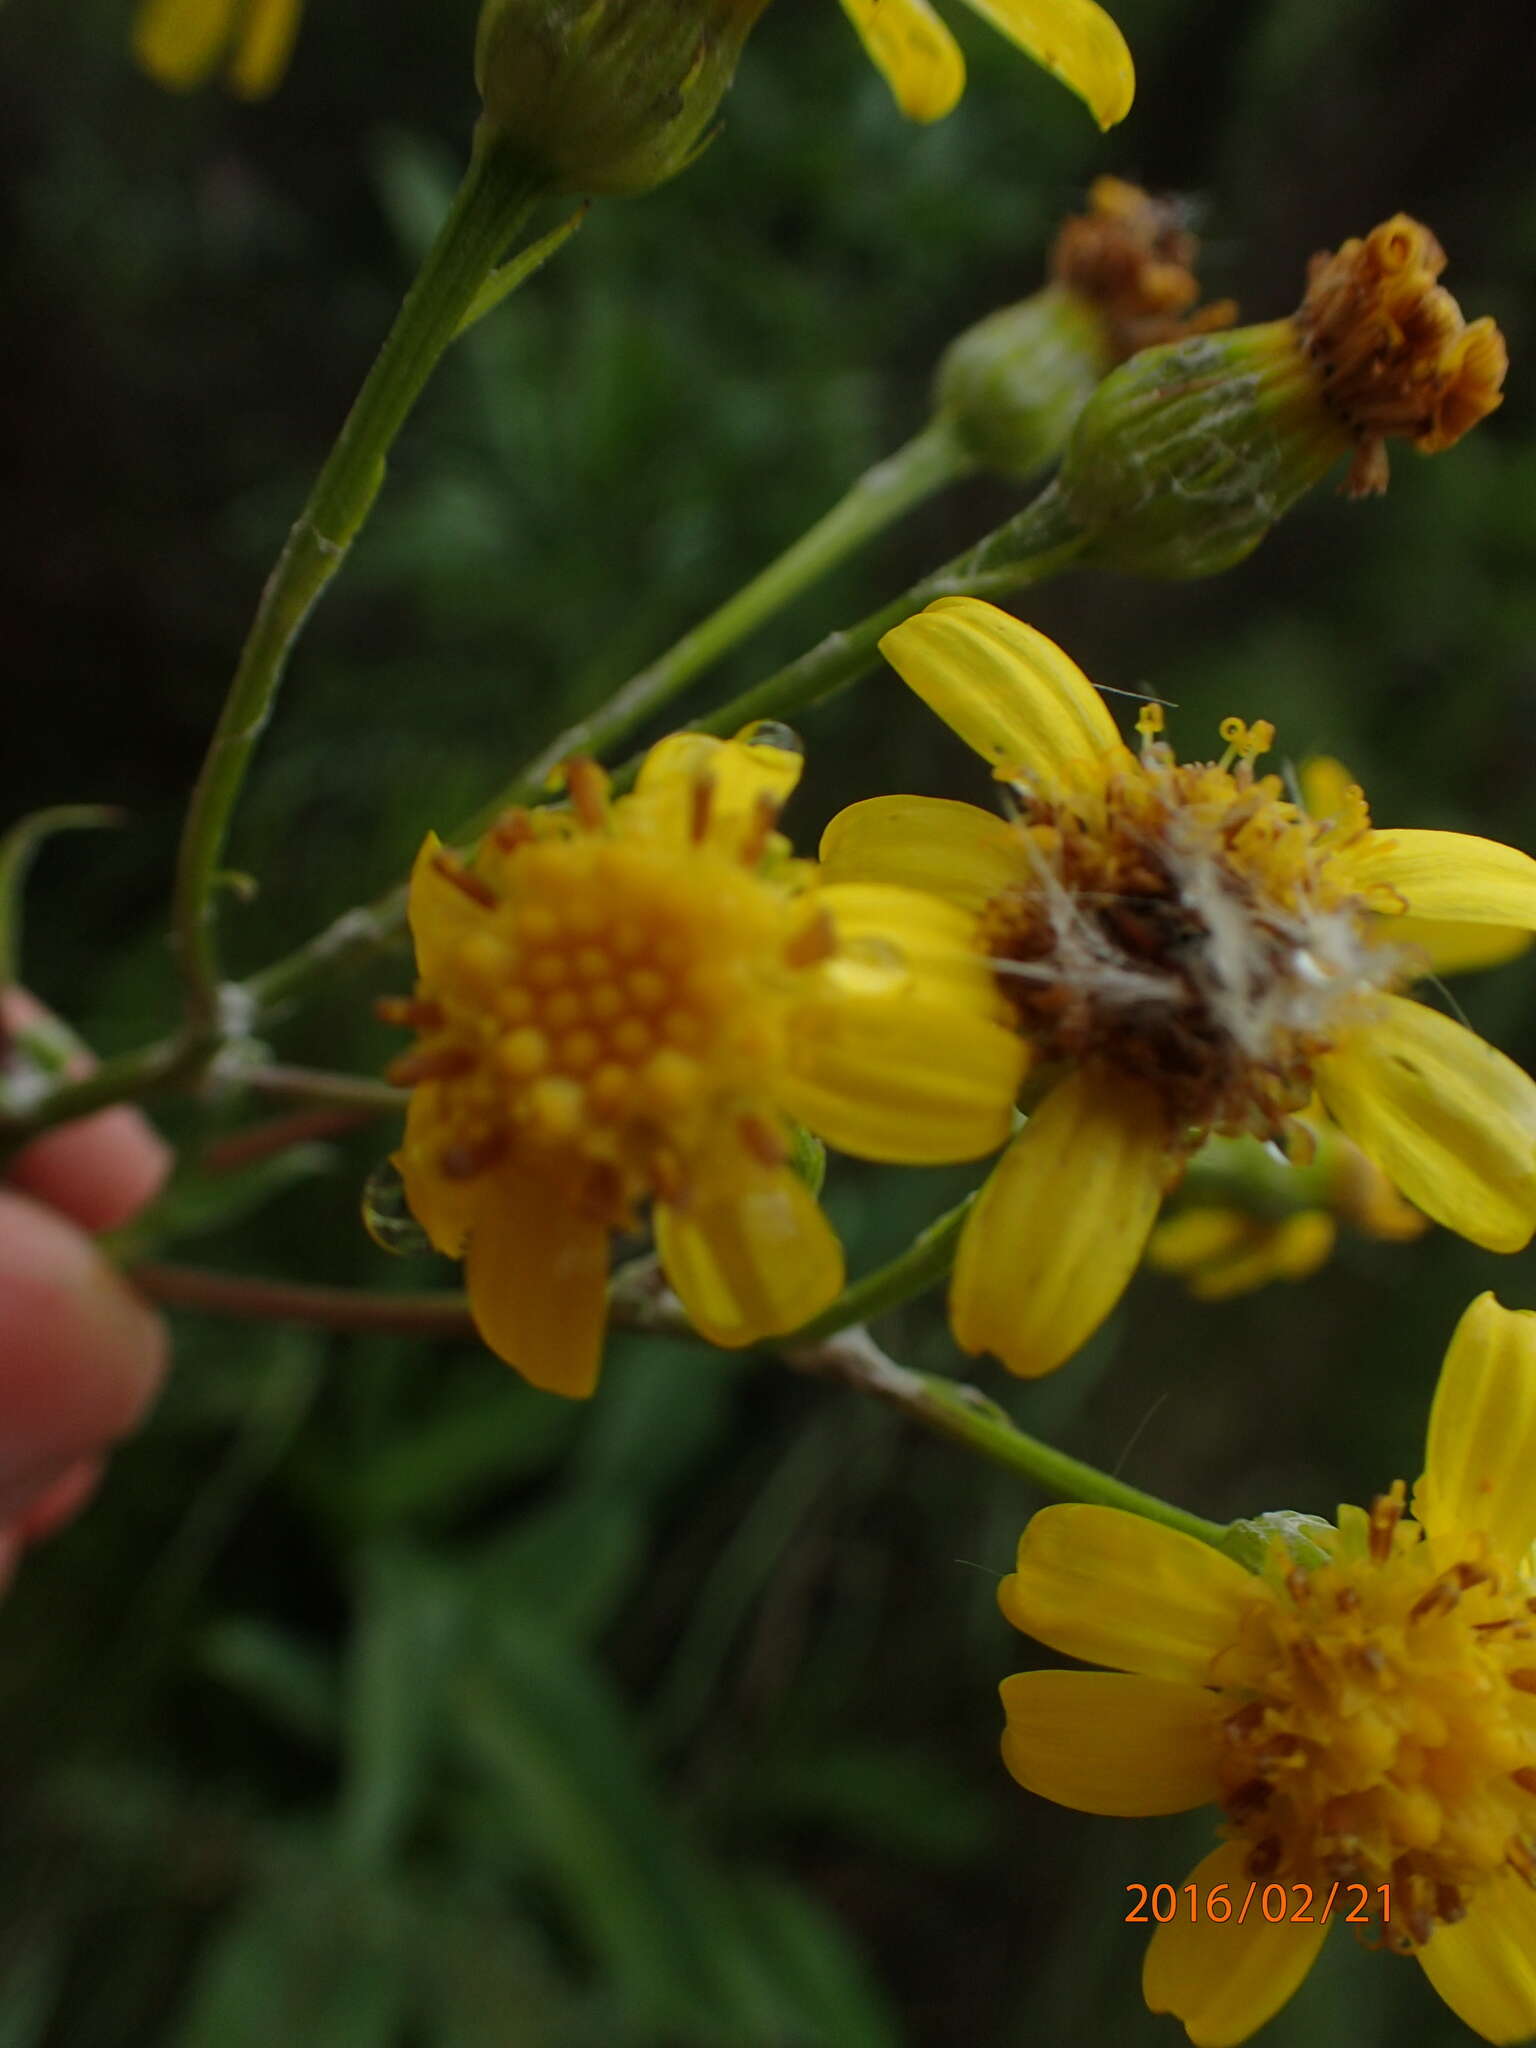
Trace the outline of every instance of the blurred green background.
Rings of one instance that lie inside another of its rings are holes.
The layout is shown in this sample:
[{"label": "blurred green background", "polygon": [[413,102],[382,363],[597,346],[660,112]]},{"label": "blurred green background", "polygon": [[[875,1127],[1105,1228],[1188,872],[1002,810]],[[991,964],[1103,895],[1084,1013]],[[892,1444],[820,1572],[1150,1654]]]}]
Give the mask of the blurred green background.
[{"label": "blurred green background", "polygon": [[[255,2048],[991,2048],[1179,2040],[1141,2007],[1126,1884],[1178,1880],[1209,1839],[1209,1818],[1136,1824],[1079,1818],[1025,1797],[998,1765],[996,1681],[1034,1657],[995,1613],[1030,1489],[772,1362],[621,1338],[590,1407],[537,1396],[477,1348],[251,1328],[180,1317],[175,1382],[82,1521],[30,1559],[0,1621],[0,2043],[5,2048]],[[1306,256],[1402,206],[1440,233],[1464,307],[1502,321],[1516,366],[1503,412],[1446,459],[1395,456],[1391,497],[1357,506],[1318,492],[1244,566],[1215,583],[1156,587],[1079,575],[1027,607],[1098,679],[1175,699],[1174,739],[1198,753],[1223,712],[1275,718],[1284,755],[1337,751],[1367,783],[1378,817],[1536,841],[1535,211],[1527,0],[1121,0],[1141,87],[1125,126],[1101,139],[1076,103],[964,16],[973,81],[961,111],[931,132],[902,124],[830,0],[777,0],[754,39],[718,142],[666,192],[597,209],[569,252],[449,362],[405,437],[375,521],[307,637],[239,823],[234,857],[262,886],[227,922],[238,965],[253,968],[400,874],[421,833],[483,800],[524,755],[727,592],[923,418],[930,365],[953,331],[1036,282],[1052,226],[1102,168],[1199,197],[1209,286],[1266,319],[1296,303]],[[174,1015],[163,911],[178,817],[258,585],[452,187],[472,117],[470,0],[313,0],[291,79],[270,104],[167,100],[128,68],[126,0],[10,0],[0,14],[0,615],[5,620],[0,822],[45,802],[106,798],[132,807],[126,829],[49,846],[30,895],[28,979],[107,1051],[134,1045]],[[1085,1355],[1038,1387],[973,1371],[1028,1426],[1208,1515],[1331,1507],[1417,1471],[1428,1392],[1456,1314],[1478,1289],[1536,1306],[1536,1260],[1495,1258],[1436,1234],[1409,1248],[1351,1241],[1321,1279],[1205,1310],[1148,1276]],[[448,1266],[386,1260],[357,1226],[358,1184],[389,1141],[375,1130],[311,1163],[324,1170],[186,1253],[230,1268],[382,1288],[453,1284]],[[840,802],[891,787],[980,797],[976,766],[886,676],[805,720],[812,769],[788,821],[806,845]],[[1272,2048],[1467,2039],[1414,1970],[1335,1936],[1307,1987],[1261,2038]],[[923,511],[726,666],[737,688],[975,537],[1017,500],[980,482]],[[834,1162],[828,1198],[861,1270],[967,1186],[967,1173],[876,1174]],[[368,1019],[372,988],[404,985],[398,962],[286,1024],[278,1054],[374,1071],[396,1042]],[[1472,1022],[1528,1065],[1536,1056],[1530,960],[1457,987]],[[903,1361],[957,1370],[935,1299],[880,1332]],[[167,1108],[167,1129],[202,1136],[246,1107]]]}]

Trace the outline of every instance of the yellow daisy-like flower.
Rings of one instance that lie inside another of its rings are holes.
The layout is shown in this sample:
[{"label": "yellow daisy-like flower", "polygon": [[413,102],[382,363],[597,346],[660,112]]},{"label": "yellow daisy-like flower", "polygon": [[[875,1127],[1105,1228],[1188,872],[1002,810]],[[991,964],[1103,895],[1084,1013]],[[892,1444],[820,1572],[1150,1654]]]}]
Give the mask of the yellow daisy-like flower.
[{"label": "yellow daisy-like flower", "polygon": [[413,1213],[440,1252],[466,1259],[469,1302],[485,1342],[538,1387],[586,1396],[600,1369],[611,1234],[636,1226],[638,1205],[653,1196],[657,1247],[668,1279],[703,1335],[726,1347],[793,1330],[829,1303],[843,1284],[842,1252],[814,1197],[790,1164],[795,1123],[866,1159],[931,1162],[981,1156],[1005,1137],[1022,1062],[965,913],[918,893],[877,886],[820,887],[812,864],[793,860],[774,823],[801,770],[781,728],[758,728],[732,742],[681,733],[651,749],[632,795],[610,801],[604,774],[588,761],[568,769],[569,809],[509,813],[467,867],[429,837],[413,869],[409,910],[419,974],[415,995],[385,1010],[420,1036],[391,1076],[413,1090],[398,1166]]},{"label": "yellow daisy-like flower", "polygon": [[298,30],[303,0],[142,0],[134,23],[133,46],[137,62],[162,85],[183,92],[200,86],[221,66],[231,89],[241,98],[258,99],[277,89],[287,68]]},{"label": "yellow daisy-like flower", "polygon": [[[1080,96],[1103,129],[1125,118],[1134,97],[1134,66],[1123,36],[1109,15],[1092,0],[967,0],[969,6]],[[886,80],[904,114],[928,123],[949,114],[965,89],[965,65],[958,44],[927,0],[840,0],[870,58]]]},{"label": "yellow daisy-like flower", "polygon": [[[1208,1301],[1228,1300],[1278,1281],[1296,1282],[1312,1276],[1333,1255],[1341,1220],[1364,1236],[1395,1242],[1412,1241],[1428,1229],[1428,1219],[1403,1199],[1384,1173],[1334,1125],[1315,1100],[1292,1124],[1315,1149],[1311,1158],[1290,1168],[1251,1138],[1213,1139],[1200,1154],[1176,1213],[1159,1222],[1148,1243],[1145,1262],[1154,1270],[1180,1278],[1195,1298]],[[1201,1176],[1221,1187],[1220,1195],[1200,1191]]]},{"label": "yellow daisy-like flower", "polygon": [[1371,1942],[1415,1957],[1444,2001],[1487,2041],[1510,2044],[1536,2034],[1536,1523],[1536,1315],[1505,1311],[1487,1294],[1467,1310],[1447,1352],[1430,1416],[1424,1470],[1408,1521],[1402,1481],[1365,1509],[1342,1507],[1338,1527],[1308,1523],[1306,1560],[1278,1540],[1257,1577],[1195,1539],[1111,1508],[1049,1507],[1031,1521],[999,1598],[1009,1621],[1057,1651],[1112,1670],[1026,1672],[1003,1682],[1005,1763],[1025,1788],[1084,1812],[1128,1816],[1174,1813],[1214,1802],[1224,1810],[1223,1841],[1191,1872],[1174,1917],[1153,1934],[1142,1976],[1147,2005],[1180,2018],[1198,2048],[1231,2048],[1264,2024],[1301,1984],[1334,1920],[1369,1917]]},{"label": "yellow daisy-like flower", "polygon": [[1229,719],[1220,761],[1180,764],[1163,740],[1157,707],[1142,712],[1140,754],[1126,748],[1102,699],[1060,648],[995,606],[964,598],[940,600],[884,637],[881,648],[903,677],[1012,787],[1019,815],[1007,820],[959,803],[913,797],[874,798],[833,820],[821,852],[833,878],[917,885],[981,914],[982,942],[1048,1092],[982,1191],[961,1241],[950,1304],[955,1337],[967,1352],[993,1351],[1018,1374],[1040,1375],[1069,1357],[1110,1311],[1140,1260],[1164,1194],[1191,1149],[1214,1133],[1282,1140],[1315,1091],[1347,1135],[1426,1215],[1491,1250],[1518,1251],[1536,1230],[1536,1082],[1459,1023],[1396,992],[1428,963],[1392,931],[1407,916],[1460,927],[1536,928],[1536,860],[1488,840],[1447,832],[1374,830],[1357,788],[1338,817],[1312,818],[1254,765],[1273,729]]}]

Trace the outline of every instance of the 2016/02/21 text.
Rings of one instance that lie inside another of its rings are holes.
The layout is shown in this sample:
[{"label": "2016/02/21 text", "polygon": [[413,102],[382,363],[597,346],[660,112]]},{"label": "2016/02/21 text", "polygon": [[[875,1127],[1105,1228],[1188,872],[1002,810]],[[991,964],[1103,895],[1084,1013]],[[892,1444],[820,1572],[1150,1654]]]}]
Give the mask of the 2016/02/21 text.
[{"label": "2016/02/21 text", "polygon": [[1350,1925],[1388,1925],[1391,1919],[1390,1884],[1333,1883],[1324,1894],[1308,1883],[1265,1883],[1253,1878],[1239,1901],[1226,1883],[1204,1889],[1192,1883],[1177,1888],[1164,1882],[1150,1887],[1136,1882],[1125,1886],[1132,1902],[1124,1918],[1131,1924],[1165,1924],[1185,1913],[1192,1922],[1204,1919],[1219,1924],[1231,1921],[1241,1926],[1254,1912],[1271,1924],[1287,1921],[1308,1925],[1337,1915]]}]

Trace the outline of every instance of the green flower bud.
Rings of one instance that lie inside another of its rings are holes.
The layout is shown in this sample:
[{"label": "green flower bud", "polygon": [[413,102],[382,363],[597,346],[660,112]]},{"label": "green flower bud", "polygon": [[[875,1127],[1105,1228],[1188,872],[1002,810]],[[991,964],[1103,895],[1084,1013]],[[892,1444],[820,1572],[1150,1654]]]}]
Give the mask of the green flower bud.
[{"label": "green flower bud", "polygon": [[1455,301],[1435,281],[1446,259],[1430,233],[1401,214],[1335,252],[1313,258],[1304,305],[1289,319],[1183,340],[1141,352],[1109,376],[1082,412],[1064,458],[1057,484],[1067,518],[1089,537],[1081,559],[1134,574],[1184,579],[1218,572],[1246,558],[1280,517],[1345,455],[1353,455],[1344,491],[1352,497],[1382,491],[1387,481],[1386,437],[1403,436],[1425,454],[1448,447],[1498,403],[1506,359],[1502,337],[1489,319],[1466,324]]},{"label": "green flower bud", "polygon": [[745,40],[767,0],[485,0],[477,38],[476,79],[484,104],[482,134],[509,146],[546,174],[557,188],[587,194],[635,193],[651,189],[684,168],[703,147]]},{"label": "green flower bud", "polygon": [[1200,285],[1193,269],[1199,247],[1176,204],[1153,199],[1133,184],[1103,176],[1091,187],[1088,212],[1065,221],[1052,248],[1049,283],[1032,297],[990,315],[956,339],[941,361],[936,384],[937,410],[978,465],[1012,477],[1028,477],[1058,458],[1092,393],[1116,364],[1149,345],[1231,324],[1236,312],[1230,301],[1196,309]]}]

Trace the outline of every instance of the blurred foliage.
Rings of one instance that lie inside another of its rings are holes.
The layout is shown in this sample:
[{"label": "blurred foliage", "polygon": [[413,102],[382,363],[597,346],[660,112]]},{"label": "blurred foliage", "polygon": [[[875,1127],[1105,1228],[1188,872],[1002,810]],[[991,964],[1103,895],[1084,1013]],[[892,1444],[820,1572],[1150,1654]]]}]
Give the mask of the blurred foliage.
[{"label": "blurred foliage", "polygon": [[[5,2048],[227,2048],[283,2040],[315,2048],[998,2048],[1178,2038],[1141,2009],[1125,1885],[1181,1877],[1209,1823],[1087,1821],[1023,1797],[997,1764],[995,1681],[1033,1655],[997,1619],[991,1590],[1035,1501],[1024,1487],[772,1363],[623,1339],[589,1409],[535,1395],[472,1347],[284,1333],[182,1318],[175,1384],[86,1517],[29,1562],[7,1607],[0,1684],[0,2043]],[[743,579],[924,416],[929,368],[952,332],[1036,280],[1052,223],[1100,168],[1200,196],[1210,285],[1266,318],[1295,303],[1307,254],[1404,206],[1442,235],[1462,303],[1505,324],[1516,369],[1493,425],[1432,467],[1401,455],[1384,504],[1315,499],[1219,584],[1158,588],[1082,576],[1042,593],[1029,611],[1103,681],[1171,696],[1186,751],[1228,710],[1276,718],[1286,753],[1337,752],[1364,778],[1380,817],[1536,840],[1536,406],[1536,176],[1529,159],[1526,1],[1121,0],[1142,81],[1133,117],[1102,140],[1070,99],[963,18],[974,78],[961,112],[931,132],[902,126],[828,0],[778,0],[754,40],[720,137],[690,174],[646,202],[602,206],[534,287],[465,340],[403,440],[379,513],[302,649],[236,838],[261,894],[228,914],[240,960],[254,966],[398,876],[422,830],[482,801],[520,758]],[[453,184],[471,117],[471,2],[314,0],[290,82],[268,105],[165,100],[127,69],[125,0],[11,0],[0,15],[1,588],[9,672],[0,823],[46,802],[123,803],[129,829],[48,842],[27,901],[28,977],[107,1050],[138,1042],[172,1013],[162,914],[177,819],[255,590]],[[1536,1304],[1536,1268],[1435,1237],[1410,1248],[1353,1242],[1319,1281],[1204,1310],[1152,1278],[1061,1376],[1002,1394],[1025,1424],[1207,1514],[1322,1511],[1417,1469],[1428,1390],[1456,1312],[1482,1286]],[[376,1287],[434,1284],[448,1269],[383,1257],[357,1225],[357,1193],[386,1136],[343,1142],[256,1214],[199,1209],[211,1262]],[[791,820],[807,844],[836,804],[888,787],[978,795],[968,758],[885,679],[807,720],[812,770]],[[1319,1971],[1263,2039],[1278,2048],[1465,2039],[1413,1971],[1334,1939]],[[733,687],[899,587],[1011,509],[1002,488],[978,482],[924,511],[728,664]],[[878,1175],[834,1161],[828,1195],[858,1268],[891,1251],[967,1184],[965,1174]],[[374,1070],[390,1047],[350,987],[283,1027],[281,1054]],[[1536,1056],[1530,962],[1458,987],[1479,1029],[1528,1063]],[[881,1333],[913,1365],[955,1369],[936,1301]],[[202,1132],[235,1110],[179,1105],[167,1127]]]}]

